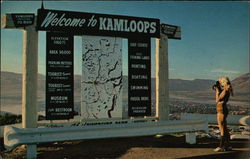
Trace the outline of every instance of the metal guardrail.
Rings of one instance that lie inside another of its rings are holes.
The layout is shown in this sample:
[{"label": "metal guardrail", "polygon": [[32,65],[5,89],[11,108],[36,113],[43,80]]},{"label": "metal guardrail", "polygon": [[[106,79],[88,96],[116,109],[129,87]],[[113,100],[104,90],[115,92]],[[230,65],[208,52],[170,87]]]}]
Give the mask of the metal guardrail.
[{"label": "metal guardrail", "polygon": [[[38,124],[38,128],[42,128],[47,127],[47,128],[58,127],[70,127],[75,126],[100,125],[120,124],[137,123],[149,122],[153,122],[158,121],[158,119],[154,117],[140,118],[123,119],[119,118],[105,119],[82,119],[78,116],[77,118],[75,115],[74,119],[68,120],[57,120],[53,121],[47,120],[38,121],[37,126]],[[5,124],[4,126],[0,126],[0,137],[4,138],[4,130]],[[7,125],[10,126],[21,128],[22,126],[22,124],[20,122],[19,124]]]},{"label": "metal guardrail", "polygon": [[180,120],[176,120],[174,121],[158,121],[146,123],[130,123],[124,124],[98,125],[90,125],[80,126],[66,127],[44,128],[36,128],[22,129],[11,126],[6,126],[4,130],[4,144],[7,149],[10,149],[23,144],[33,144],[49,142],[68,141],[73,140],[92,139],[109,138],[122,137],[143,136],[160,134],[164,134],[182,132],[190,132],[190,133],[199,131],[203,131],[208,132],[208,125],[206,121],[202,120],[191,120],[193,121],[185,120],[186,121]]},{"label": "metal guardrail", "polygon": [[[181,120],[205,120],[209,123],[212,124],[217,124],[217,119],[216,114],[206,114],[190,113],[181,113]],[[250,124],[250,115],[233,115],[229,114],[227,118],[227,123],[230,125],[242,125],[249,126]]]}]

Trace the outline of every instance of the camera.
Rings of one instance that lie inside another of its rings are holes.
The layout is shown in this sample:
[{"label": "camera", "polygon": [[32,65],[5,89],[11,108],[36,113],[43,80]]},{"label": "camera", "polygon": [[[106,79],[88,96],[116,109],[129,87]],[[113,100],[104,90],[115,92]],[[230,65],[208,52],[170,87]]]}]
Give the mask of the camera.
[{"label": "camera", "polygon": [[216,84],[213,85],[212,88],[214,91],[216,87],[220,90],[218,91],[221,91],[221,87],[219,81],[216,81]]}]

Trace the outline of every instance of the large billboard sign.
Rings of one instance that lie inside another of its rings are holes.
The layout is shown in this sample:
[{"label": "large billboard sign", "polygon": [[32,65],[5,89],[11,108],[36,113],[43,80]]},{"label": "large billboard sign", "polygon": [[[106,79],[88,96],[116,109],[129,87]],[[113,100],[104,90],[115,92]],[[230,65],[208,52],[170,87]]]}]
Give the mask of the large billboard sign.
[{"label": "large billboard sign", "polygon": [[128,40],[128,54],[129,52],[128,59],[129,57],[128,63],[129,67],[128,72],[128,108],[129,116],[150,116],[151,114],[151,47],[150,38],[131,38],[129,39]]},{"label": "large billboard sign", "polygon": [[63,31],[81,35],[85,35],[112,36],[120,37],[139,36],[160,37],[160,19],[147,18],[124,16],[113,15],[92,13],[81,12],[63,11],[56,10],[38,9],[37,30],[52,31]]},{"label": "large billboard sign", "polygon": [[[57,10],[39,9],[37,19],[37,30],[47,31],[47,56],[46,89],[46,119],[61,119],[72,118],[74,110],[73,91],[73,35],[83,35],[82,83],[81,115],[86,118],[109,118],[122,116],[122,66],[121,62],[122,56],[122,41],[121,37],[128,38],[129,65],[128,72],[128,112],[129,116],[151,116],[151,53],[150,38],[155,37],[160,38],[160,19],[138,17],[114,15],[81,12],[63,11]],[[161,26],[163,33],[169,32],[174,30],[170,28],[163,30],[168,26]],[[69,54],[60,54],[65,52]]]},{"label": "large billboard sign", "polygon": [[74,84],[73,86],[74,81],[73,66],[74,66],[73,59],[73,36],[62,32],[47,32],[46,51],[46,119],[50,120],[61,119],[68,119],[73,118],[74,108],[73,91],[74,93]]}]

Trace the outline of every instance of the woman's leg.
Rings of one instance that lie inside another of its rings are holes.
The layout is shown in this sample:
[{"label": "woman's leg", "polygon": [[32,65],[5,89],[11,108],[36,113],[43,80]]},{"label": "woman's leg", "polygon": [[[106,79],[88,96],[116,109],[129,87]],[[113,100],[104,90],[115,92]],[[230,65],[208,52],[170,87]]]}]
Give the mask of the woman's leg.
[{"label": "woman's leg", "polygon": [[226,136],[225,131],[225,117],[223,113],[217,113],[217,120],[220,132],[220,134],[221,138],[219,147],[224,148],[225,146],[225,134]]},{"label": "woman's leg", "polygon": [[224,121],[224,114],[222,113],[217,113],[217,121],[220,133],[221,136],[224,136],[224,131],[225,133],[224,128],[224,124],[225,126]]},{"label": "woman's leg", "polygon": [[230,140],[230,134],[227,128],[227,121],[225,117],[224,123],[225,127],[224,125],[225,133],[225,146],[226,148],[231,147]]}]

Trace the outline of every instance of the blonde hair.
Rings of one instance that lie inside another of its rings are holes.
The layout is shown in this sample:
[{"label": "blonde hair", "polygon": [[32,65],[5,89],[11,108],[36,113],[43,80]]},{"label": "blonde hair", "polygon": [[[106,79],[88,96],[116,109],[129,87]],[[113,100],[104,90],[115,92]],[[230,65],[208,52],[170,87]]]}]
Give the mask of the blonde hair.
[{"label": "blonde hair", "polygon": [[218,79],[219,82],[225,84],[225,85],[229,85],[229,90],[232,96],[234,95],[234,94],[233,90],[232,85],[228,77],[222,77]]},{"label": "blonde hair", "polygon": [[227,77],[222,77],[218,79],[218,81],[224,84],[231,84],[229,78]]}]

